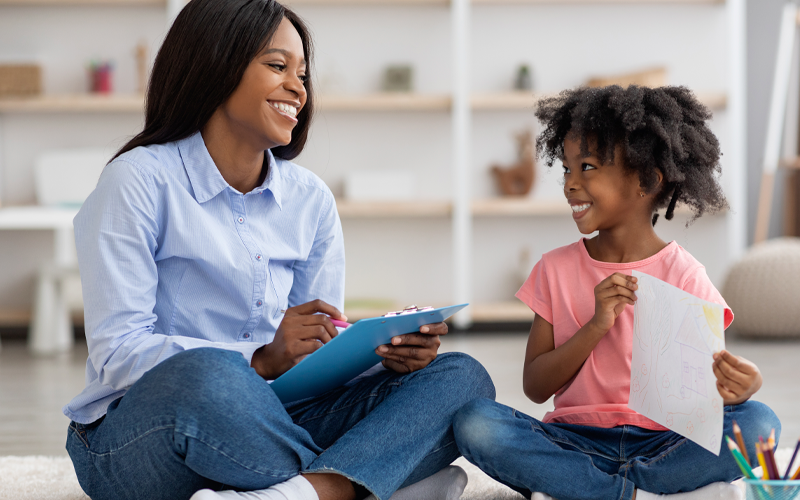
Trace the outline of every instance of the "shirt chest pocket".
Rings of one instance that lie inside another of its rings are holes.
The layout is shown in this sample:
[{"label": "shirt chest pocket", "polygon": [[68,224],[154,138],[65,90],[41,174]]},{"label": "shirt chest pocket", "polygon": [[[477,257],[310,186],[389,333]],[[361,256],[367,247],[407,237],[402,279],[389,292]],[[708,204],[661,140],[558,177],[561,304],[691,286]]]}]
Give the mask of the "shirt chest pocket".
[{"label": "shirt chest pocket", "polygon": [[277,306],[276,310],[272,312],[273,317],[282,316],[283,312],[288,308],[288,297],[292,287],[294,278],[293,269],[294,261],[280,260],[271,260],[269,263],[269,277]]}]

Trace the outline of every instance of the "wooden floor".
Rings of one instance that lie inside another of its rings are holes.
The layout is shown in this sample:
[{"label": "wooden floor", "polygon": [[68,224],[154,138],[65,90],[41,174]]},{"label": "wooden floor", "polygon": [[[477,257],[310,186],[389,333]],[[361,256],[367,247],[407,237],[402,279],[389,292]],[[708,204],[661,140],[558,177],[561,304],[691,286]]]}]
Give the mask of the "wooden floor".
[{"label": "wooden floor", "polygon": [[[24,342],[5,340],[0,351],[0,455],[65,455],[64,445],[68,420],[61,412],[61,407],[82,390],[84,385],[84,370],[87,351],[85,343],[79,343],[72,353],[58,357],[40,358],[29,356]],[[764,376],[764,386],[755,399],[772,406],[783,423],[783,446],[789,446],[800,437],[800,341],[788,342],[759,342],[728,340],[728,347],[732,352],[744,356],[758,364]],[[552,400],[543,405],[537,405],[526,399],[521,388],[521,374],[526,338],[524,334],[486,334],[468,333],[443,338],[443,351],[460,351],[468,353],[483,363],[491,375],[498,389],[498,401],[516,408],[540,419],[552,406]]]}]

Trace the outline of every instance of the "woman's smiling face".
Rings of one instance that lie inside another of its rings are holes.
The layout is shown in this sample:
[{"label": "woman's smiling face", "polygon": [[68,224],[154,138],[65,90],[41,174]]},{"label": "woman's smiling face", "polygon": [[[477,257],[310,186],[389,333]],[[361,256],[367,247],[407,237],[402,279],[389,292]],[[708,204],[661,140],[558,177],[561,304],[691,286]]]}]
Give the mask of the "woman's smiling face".
[{"label": "woman's smiling face", "polygon": [[640,211],[644,208],[638,176],[631,174],[623,169],[621,148],[616,149],[613,162],[603,163],[593,154],[591,140],[589,157],[581,154],[580,139],[568,136],[564,143],[564,193],[572,209],[573,218],[582,234],[589,234],[598,230],[610,229],[632,219],[632,215]]},{"label": "woman's smiling face", "polygon": [[226,102],[219,108],[231,123],[233,130],[247,136],[258,144],[260,149],[270,149],[274,147],[289,144],[292,137],[292,131],[297,123],[297,116],[305,104],[307,96],[304,84],[306,77],[306,61],[301,37],[290,21],[284,18],[269,44],[256,58],[251,61],[238,85]]}]

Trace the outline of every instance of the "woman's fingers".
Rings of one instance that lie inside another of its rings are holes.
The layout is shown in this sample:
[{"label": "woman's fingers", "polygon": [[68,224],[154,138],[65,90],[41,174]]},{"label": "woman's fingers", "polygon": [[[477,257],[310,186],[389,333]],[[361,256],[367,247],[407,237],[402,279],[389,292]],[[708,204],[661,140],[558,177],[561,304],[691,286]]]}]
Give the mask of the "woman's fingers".
[{"label": "woman's fingers", "polygon": [[346,321],[347,317],[340,312],[337,308],[321,300],[318,299],[313,301],[289,308],[286,312],[286,316],[301,315],[313,315],[318,313],[322,313],[334,318]]},{"label": "woman's fingers", "polygon": [[327,315],[316,314],[315,315],[301,316],[292,319],[299,322],[302,326],[307,328],[302,329],[301,338],[306,339],[316,338],[325,343],[338,335],[338,331]]},{"label": "woman's fingers", "polygon": [[402,363],[395,361],[391,359],[385,359],[381,362],[386,368],[399,373],[406,374],[412,371],[410,367]]},{"label": "woman's fingers", "polygon": [[431,335],[446,335],[448,332],[448,327],[446,323],[442,322],[439,323],[424,325],[420,328],[420,332],[424,334]]}]

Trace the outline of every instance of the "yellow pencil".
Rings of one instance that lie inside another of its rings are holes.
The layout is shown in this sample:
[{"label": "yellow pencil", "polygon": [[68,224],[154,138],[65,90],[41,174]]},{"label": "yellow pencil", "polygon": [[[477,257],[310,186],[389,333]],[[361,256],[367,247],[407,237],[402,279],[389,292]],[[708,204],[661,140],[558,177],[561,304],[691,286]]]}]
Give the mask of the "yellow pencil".
[{"label": "yellow pencil", "polygon": [[762,452],[761,443],[756,443],[755,445],[757,454],[757,458],[758,462],[762,469],[762,480],[768,480],[770,479],[764,456]]}]

